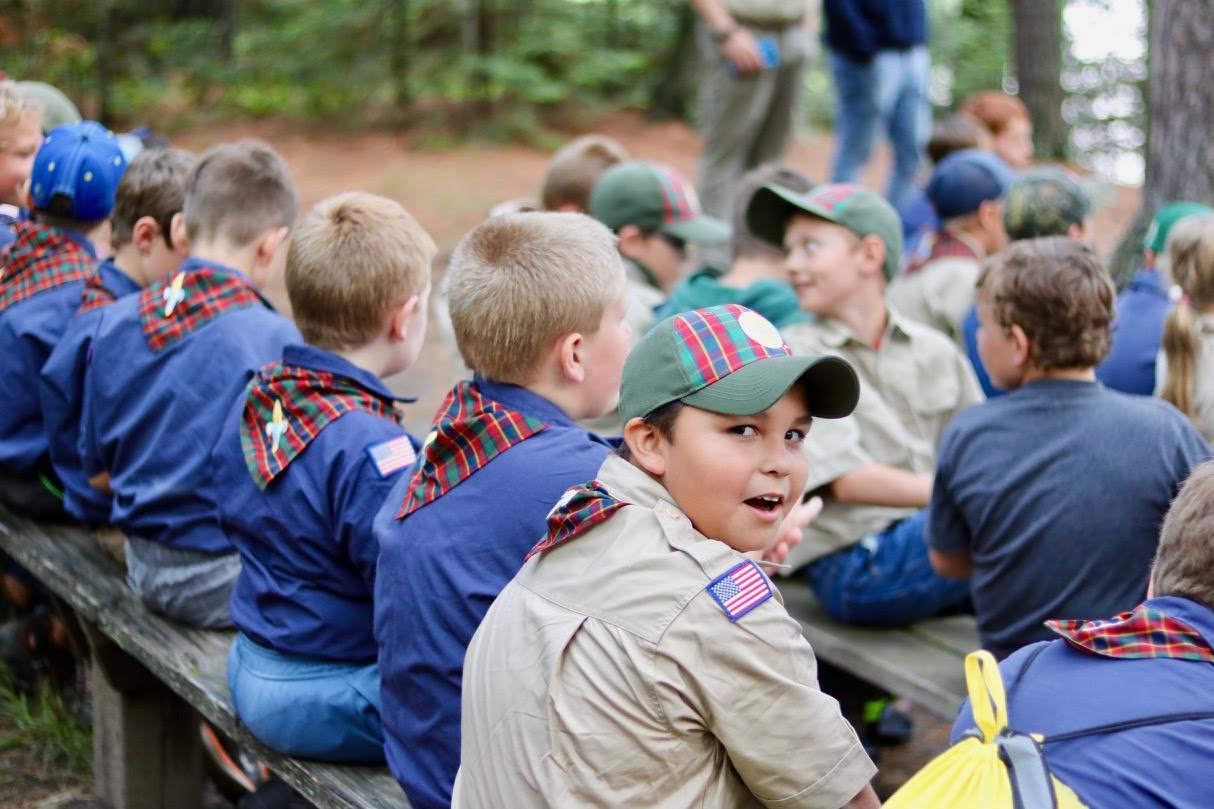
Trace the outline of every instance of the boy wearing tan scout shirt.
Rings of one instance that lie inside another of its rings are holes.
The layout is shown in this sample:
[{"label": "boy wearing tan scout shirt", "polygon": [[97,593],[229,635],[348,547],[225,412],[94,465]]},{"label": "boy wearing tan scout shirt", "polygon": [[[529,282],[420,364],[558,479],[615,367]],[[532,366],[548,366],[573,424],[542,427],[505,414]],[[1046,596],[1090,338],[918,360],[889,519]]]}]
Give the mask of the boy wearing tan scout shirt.
[{"label": "boy wearing tan scout shirt", "polygon": [[808,467],[802,445],[812,418],[841,418],[851,412],[859,392],[854,372],[838,358],[793,357],[774,326],[750,309],[729,305],[680,314],[660,324],[635,347],[624,369],[619,413],[626,419],[623,447],[605,461],[596,480],[568,490],[548,516],[549,531],[490,609],[469,647],[464,666],[461,765],[452,804],[463,809],[504,806],[687,806],[874,807],[879,804],[868,782],[876,770],[834,701],[818,689],[814,654],[761,568],[750,557],[768,549],[803,490]]},{"label": "boy wearing tan scout shirt", "polygon": [[796,354],[841,356],[854,367],[860,379],[860,395],[853,419],[818,424],[807,447],[810,462],[809,489],[822,494],[826,505],[788,561],[800,568],[827,612],[839,620],[866,625],[901,625],[967,604],[969,583],[944,580],[932,571],[923,532],[941,434],[958,411],[983,399],[968,360],[944,334],[902,317],[885,303],[885,286],[898,270],[902,243],[899,218],[887,201],[853,185],[829,184],[802,194],[772,184],[755,194],[746,214],[753,233],[784,248],[789,278],[804,310],[814,316],[810,322],[789,327],[782,333]]}]

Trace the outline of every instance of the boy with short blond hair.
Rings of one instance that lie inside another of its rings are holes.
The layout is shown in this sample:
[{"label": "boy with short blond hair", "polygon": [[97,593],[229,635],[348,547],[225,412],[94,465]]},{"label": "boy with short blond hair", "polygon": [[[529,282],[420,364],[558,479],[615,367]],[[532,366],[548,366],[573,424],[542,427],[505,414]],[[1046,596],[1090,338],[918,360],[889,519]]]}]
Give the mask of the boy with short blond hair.
[{"label": "boy with short blond hair", "polygon": [[574,423],[610,412],[617,402],[619,378],[630,342],[624,272],[610,231],[581,214],[528,213],[497,216],[476,227],[457,246],[448,269],[451,320],[462,356],[475,375],[454,387],[441,407],[411,475],[399,479],[373,524],[380,551],[375,593],[375,632],[379,647],[387,762],[415,808],[449,807],[452,783],[459,763],[460,683],[465,648],[483,615],[544,529],[546,513],[567,487],[592,476],[613,446]]},{"label": "boy with short blond hair", "polygon": [[42,107],[20,90],[15,82],[3,79],[0,83],[0,249],[6,246],[16,239],[14,228],[20,217],[20,210],[27,205],[25,186],[30,176],[35,156],[42,142]]},{"label": "boy with short blond hair", "polygon": [[1115,292],[1112,281],[1091,248],[1062,236],[1017,242],[987,262],[978,281],[978,350],[993,382],[1009,393],[959,414],[942,438],[926,533],[931,563],[941,576],[969,580],[983,647],[1002,658],[1027,643],[1052,636],[1042,622],[1052,618],[1095,619],[1133,608],[1146,595],[1146,571],[1156,547],[1158,524],[1191,469],[1209,456],[1210,449],[1188,420],[1168,403],[1105,389],[1095,378],[1094,369],[1108,351]]},{"label": "boy with short blond hair", "polygon": [[299,340],[299,333],[258,291],[281,275],[288,236],[298,212],[298,196],[285,164],[270,146],[250,140],[216,146],[201,157],[186,186],[182,217],[191,255],[171,276],[107,308],[94,340],[91,366],[86,378],[81,441],[82,464],[91,484],[114,493],[111,523],[125,534],[128,582],[149,608],[189,624],[210,627],[230,626],[230,592],[241,562],[215,516],[222,492],[208,461],[226,414],[256,369],[281,357],[284,346]]},{"label": "boy with short blond hair", "polygon": [[626,150],[615,140],[606,136],[593,134],[580,137],[562,147],[550,160],[542,183],[541,204],[546,211],[583,213],[588,210],[590,195],[596,180],[605,170],[629,159]]},{"label": "boy with short blond hair", "polygon": [[380,379],[406,370],[415,362],[424,340],[431,263],[437,247],[415,219],[395,201],[356,191],[322,200],[301,222],[288,250],[286,289],[305,344],[287,345],[278,361],[261,368],[228,415],[213,455],[221,527],[241,555],[242,568],[232,595],[232,616],[239,633],[229,656],[228,681],[237,715],[259,740],[287,754],[322,760],[371,763],[384,761],[379,678],[372,624],[372,597],[378,548],[369,520],[414,458],[417,444],[400,425],[399,400]]},{"label": "boy with short blond hair", "polygon": [[95,121],[57,127],[47,136],[34,161],[28,193],[33,219],[16,224],[17,239],[4,251],[0,274],[0,385],[6,393],[5,407],[0,408],[0,500],[12,509],[42,519],[65,519],[59,481],[52,467],[40,403],[39,375],[79,305],[86,280],[93,274],[100,243],[108,249],[109,223],[117,185],[127,164],[112,134]]},{"label": "boy with short blond hair", "polygon": [[180,217],[186,182],[197,161],[195,156],[175,148],[145,151],[132,161],[118,185],[111,222],[111,244],[115,254],[101,262],[85,283],[78,310],[42,370],[40,395],[42,415],[49,443],[50,460],[62,484],[64,507],[68,514],[86,525],[97,526],[109,523],[111,496],[90,486],[82,470],[79,451],[80,419],[85,375],[92,338],[100,322],[103,308],[162,279],[189,254],[180,224],[174,236],[173,222]]},{"label": "boy with short blond hair", "polygon": [[622,453],[607,458],[593,479],[566,490],[548,516],[548,529],[528,554],[528,561],[491,607],[469,648],[465,665],[462,759],[452,804],[459,809],[505,806],[701,806],[876,807],[878,800],[867,783],[876,770],[833,699],[818,690],[814,653],[755,559],[774,542],[782,521],[799,502],[808,474],[803,446],[812,420],[844,418],[854,407],[859,391],[855,374],[844,361],[830,357],[794,357],[774,326],[752,310],[732,304],[679,314],[659,325],[637,345],[624,367],[619,410],[626,423]]}]

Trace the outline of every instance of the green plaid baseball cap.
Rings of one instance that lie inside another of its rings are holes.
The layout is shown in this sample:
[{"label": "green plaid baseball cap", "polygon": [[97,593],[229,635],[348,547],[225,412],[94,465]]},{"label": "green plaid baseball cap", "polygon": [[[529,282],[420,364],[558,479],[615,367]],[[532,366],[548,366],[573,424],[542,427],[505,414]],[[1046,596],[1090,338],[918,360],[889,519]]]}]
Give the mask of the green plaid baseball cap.
[{"label": "green plaid baseball cap", "polygon": [[1156,214],[1147,230],[1142,243],[1143,248],[1157,254],[1161,253],[1165,250],[1168,236],[1174,226],[1181,220],[1190,216],[1214,213],[1214,209],[1207,205],[1194,202],[1175,202],[1164,205]]},{"label": "green plaid baseball cap", "polygon": [[1065,170],[1055,167],[1044,167],[1025,171],[1008,190],[1004,198],[1004,224],[1011,241],[1052,236],[1066,236],[1071,226],[1082,226],[1092,207],[1089,196],[1076,179]]},{"label": "green plaid baseball cap", "polygon": [[726,224],[702,213],[695,191],[679,174],[669,167],[644,161],[630,161],[608,168],[596,181],[589,200],[589,214],[615,231],[627,225],[633,225],[646,232],[660,231],[693,244],[714,245],[728,241],[731,231]]},{"label": "green plaid baseball cap", "polygon": [[799,213],[820,218],[846,228],[861,238],[871,235],[877,235],[886,246],[883,271],[887,281],[892,280],[899,270],[903,245],[901,220],[893,207],[879,195],[852,184],[824,184],[816,187],[805,193],[800,193],[775,185],[766,185],[754,194],[745,214],[748,226],[760,238],[782,248],[785,229],[791,215]]},{"label": "green plaid baseball cap", "polygon": [[845,360],[831,356],[794,356],[774,325],[752,310],[735,303],[685,312],[665,320],[648,333],[630,353],[623,371],[619,411],[624,420],[646,416],[663,405],[677,401],[712,412],[730,415],[751,415],[771,408],[793,385],[802,385],[813,417],[835,419],[851,414],[859,398],[859,383],[855,372]]}]

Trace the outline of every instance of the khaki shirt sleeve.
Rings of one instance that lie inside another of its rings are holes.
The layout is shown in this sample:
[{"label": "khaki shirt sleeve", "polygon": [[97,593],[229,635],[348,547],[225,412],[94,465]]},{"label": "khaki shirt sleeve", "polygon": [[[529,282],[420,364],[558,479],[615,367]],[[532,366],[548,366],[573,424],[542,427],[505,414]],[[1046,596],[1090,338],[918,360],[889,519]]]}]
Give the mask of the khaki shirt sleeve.
[{"label": "khaki shirt sleeve", "polygon": [[959,348],[954,351],[954,360],[959,381],[960,392],[957,409],[957,413],[973,404],[982,403],[985,399],[985,395],[968,358]]},{"label": "khaki shirt sleeve", "polygon": [[664,633],[655,653],[655,686],[658,704],[677,735],[711,735],[722,745],[732,765],[753,795],[766,806],[835,809],[844,805],[870,781],[876,770],[849,723],[842,716],[837,702],[818,688],[815,657],[801,630],[774,595],[733,623],[707,591],[700,591]]},{"label": "khaki shirt sleeve", "polygon": [[[874,462],[870,453],[862,447],[860,426],[854,415],[840,419],[814,419],[804,444],[809,463],[809,473],[806,491],[812,491],[833,482],[845,474]],[[862,387],[861,396],[866,395]]]}]

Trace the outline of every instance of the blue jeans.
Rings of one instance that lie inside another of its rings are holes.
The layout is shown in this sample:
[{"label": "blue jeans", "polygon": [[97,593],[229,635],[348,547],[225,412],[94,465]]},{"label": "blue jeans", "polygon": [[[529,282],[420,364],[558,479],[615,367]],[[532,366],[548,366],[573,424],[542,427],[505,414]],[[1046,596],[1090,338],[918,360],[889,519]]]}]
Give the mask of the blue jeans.
[{"label": "blue jeans", "polygon": [[241,633],[233,643],[228,662],[228,683],[237,715],[254,736],[267,745],[289,755],[319,760],[347,763],[382,764],[384,759],[380,696],[380,677],[378,664],[354,664],[285,655],[258,645]]},{"label": "blue jeans", "polygon": [[969,600],[969,582],[943,579],[935,573],[930,564],[924,533],[927,511],[923,510],[856,544],[811,563],[806,570],[806,579],[827,613],[838,620],[854,624],[880,627],[904,625],[945,612],[964,610]]},{"label": "blue jeans", "polygon": [[930,135],[931,115],[928,91],[930,56],[925,45],[903,50],[882,50],[868,63],[858,62],[833,49],[828,53],[836,94],[835,126],[838,144],[832,178],[833,182],[853,182],[869,160],[878,126],[888,135],[893,152],[893,165],[886,196],[896,210],[903,205],[910,193]]}]

